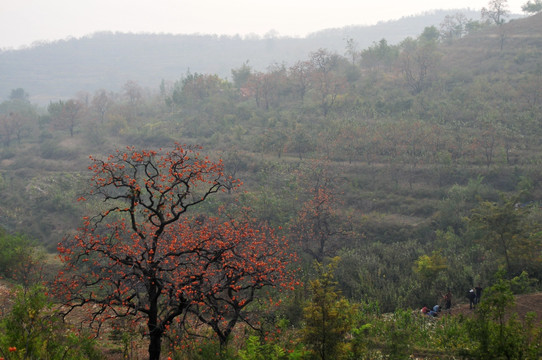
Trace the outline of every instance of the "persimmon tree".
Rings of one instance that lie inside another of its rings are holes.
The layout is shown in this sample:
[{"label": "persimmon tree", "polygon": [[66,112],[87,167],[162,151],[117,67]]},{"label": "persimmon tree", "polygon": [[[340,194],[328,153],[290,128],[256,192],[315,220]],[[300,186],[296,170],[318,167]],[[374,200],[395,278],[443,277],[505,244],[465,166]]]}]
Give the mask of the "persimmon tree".
[{"label": "persimmon tree", "polygon": [[311,85],[310,80],[312,68],[312,64],[308,61],[297,61],[293,66],[289,68],[288,72],[290,84],[294,95],[298,97],[303,105],[305,96]]},{"label": "persimmon tree", "polygon": [[336,207],[336,199],[333,186],[334,179],[330,176],[326,170],[317,166],[310,171],[311,177],[310,192],[310,196],[308,200],[304,202],[296,220],[292,228],[292,235],[297,241],[302,251],[309,255],[310,257],[320,263],[324,262],[326,257],[333,257],[341,246],[341,242],[347,237],[347,230],[342,228],[340,219]]},{"label": "persimmon tree", "polygon": [[294,232],[299,240],[302,250],[318,262],[322,262],[326,256],[329,256],[336,251],[337,242],[332,240],[339,234],[332,224],[335,219],[334,211],[329,193],[326,188],[319,188],[314,191],[313,197],[304,204],[299,216]]},{"label": "persimmon tree", "polygon": [[487,20],[497,25],[501,25],[505,22],[505,18],[507,17],[510,12],[508,9],[508,0],[490,0],[488,3],[488,7],[483,7],[481,11],[482,18]]},{"label": "persimmon tree", "polygon": [[258,299],[258,291],[265,287],[273,286],[292,287],[294,282],[293,273],[286,268],[295,255],[288,252],[288,247],[285,238],[277,236],[272,229],[264,225],[258,226],[252,218],[244,217],[238,220],[232,219],[225,221],[215,218],[209,218],[198,224],[192,229],[191,233],[198,238],[209,239],[205,248],[206,256],[201,259],[201,266],[205,267],[205,278],[199,280],[202,285],[198,287],[194,305],[190,307],[190,312],[196,315],[201,322],[211,327],[219,339],[221,346],[225,346],[236,324],[242,321],[252,327],[257,326],[255,314],[246,309],[253,301]]},{"label": "persimmon tree", "polygon": [[338,56],[324,49],[320,49],[315,52],[311,53],[311,57],[310,61],[312,72],[311,71],[312,79],[311,83],[314,84],[314,88],[319,97],[320,104],[324,117],[326,117],[331,109],[338,95],[343,89],[345,85],[344,79],[338,76],[334,71],[337,67],[339,60]]},{"label": "persimmon tree", "polygon": [[60,129],[67,129],[69,132],[71,137],[73,137],[75,129],[78,123],[83,106],[81,102],[73,99],[65,101],[65,102],[61,100],[56,103],[50,103],[47,109],[52,118],[54,126]]},{"label": "persimmon tree", "polygon": [[203,202],[222,189],[223,169],[222,163],[199,158],[197,147],[183,147],[177,144],[171,151],[138,150],[129,147],[125,152],[118,151],[104,160],[92,157],[91,169],[94,173],[91,182],[90,196],[103,200],[104,209],[95,216],[85,218],[84,227],[75,235],[58,246],[65,267],[57,276],[55,287],[57,294],[65,300],[65,316],[80,306],[88,311],[90,323],[99,329],[104,320],[130,315],[136,321],[145,320],[149,338],[149,359],[159,359],[161,350],[161,340],[170,323],[176,318],[185,313],[201,286],[208,283],[206,268],[216,260],[207,249],[212,239],[196,236],[191,231],[190,220],[185,217],[187,210]]},{"label": "persimmon tree", "polygon": [[102,124],[103,126],[106,118],[106,114],[113,104],[113,100],[111,98],[104,89],[101,89],[96,91],[93,97],[91,102],[93,110],[98,114],[101,126]]},{"label": "persimmon tree", "polygon": [[437,49],[437,43],[434,37],[436,31],[426,27],[426,31],[417,39],[408,38],[402,41],[400,45],[401,51],[399,58],[399,65],[407,86],[412,94],[418,94],[429,87],[440,59]]}]

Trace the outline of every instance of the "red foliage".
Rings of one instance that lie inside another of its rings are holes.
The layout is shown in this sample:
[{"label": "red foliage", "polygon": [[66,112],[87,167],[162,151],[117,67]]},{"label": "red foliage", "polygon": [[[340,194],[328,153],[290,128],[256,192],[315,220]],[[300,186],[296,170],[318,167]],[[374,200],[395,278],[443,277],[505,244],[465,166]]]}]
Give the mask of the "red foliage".
[{"label": "red foliage", "polygon": [[232,220],[225,222],[213,218],[205,220],[205,224],[192,230],[197,238],[209,238],[207,252],[214,257],[212,262],[205,258],[200,266],[205,266],[205,272],[198,286],[197,296],[194,305],[190,310],[204,323],[210,326],[219,338],[222,344],[226,343],[231,332],[236,324],[241,320],[251,324],[250,313],[242,312],[256,297],[256,291],[264,287],[278,285],[289,288],[293,287],[293,272],[287,272],[287,265],[296,257],[288,252],[288,245],[285,239],[276,236],[273,230],[265,226],[255,226],[254,221],[247,220],[241,221]]},{"label": "red foliage", "polygon": [[89,321],[99,328],[104,320],[125,316],[146,320],[150,338],[149,353],[150,359],[159,359],[161,338],[174,319],[178,319],[191,310],[215,330],[214,321],[232,320],[232,313],[237,316],[228,333],[239,319],[245,319],[239,311],[254,299],[256,289],[283,283],[286,278],[285,267],[289,260],[285,240],[277,237],[270,228],[256,226],[254,221],[222,221],[217,218],[198,217],[195,221],[183,215],[189,208],[206,200],[208,196],[222,189],[223,173],[222,163],[199,158],[195,148],[184,148],[177,144],[174,150],[167,152],[129,149],[112,155],[105,161],[92,158],[93,164],[90,168],[93,172],[91,196],[103,198],[106,208],[96,216],[85,219],[84,227],[72,238],[59,245],[58,249],[65,266],[56,279],[56,294],[64,299],[68,314],[76,307],[86,307],[89,311]]}]

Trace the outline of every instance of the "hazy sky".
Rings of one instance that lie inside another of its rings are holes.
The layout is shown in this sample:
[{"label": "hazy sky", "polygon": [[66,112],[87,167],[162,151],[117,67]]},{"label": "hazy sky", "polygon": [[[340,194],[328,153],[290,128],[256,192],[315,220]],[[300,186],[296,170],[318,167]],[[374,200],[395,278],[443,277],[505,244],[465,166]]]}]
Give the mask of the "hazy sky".
[{"label": "hazy sky", "polygon": [[[194,33],[240,35],[254,34],[263,35],[272,30],[280,35],[303,36],[309,33],[327,28],[354,25],[369,25],[437,9],[453,9],[468,8],[479,10],[488,4],[489,0],[275,0],[80,0],[0,0],[0,48],[15,48],[28,45],[36,41],[63,39],[69,37],[79,37],[101,31],[107,31],[188,34]],[[528,0],[508,0],[509,9],[514,13],[521,13],[521,6]]]}]

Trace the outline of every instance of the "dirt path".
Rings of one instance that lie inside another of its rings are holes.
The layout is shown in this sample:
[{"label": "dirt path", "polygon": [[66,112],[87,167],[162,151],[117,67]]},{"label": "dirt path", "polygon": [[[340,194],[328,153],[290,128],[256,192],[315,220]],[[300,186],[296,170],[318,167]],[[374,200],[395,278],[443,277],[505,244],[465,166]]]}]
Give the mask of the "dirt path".
[{"label": "dirt path", "polygon": [[[510,312],[514,313],[514,312],[518,313],[520,319],[523,319],[528,312],[535,312],[537,316],[536,317],[536,321],[542,325],[542,293],[535,293],[533,294],[516,295],[515,298],[516,303]],[[469,309],[469,305],[466,303],[462,303],[452,307],[452,315],[457,315],[462,314],[466,316],[474,315],[474,310]],[[483,296],[482,299],[483,302]]]}]

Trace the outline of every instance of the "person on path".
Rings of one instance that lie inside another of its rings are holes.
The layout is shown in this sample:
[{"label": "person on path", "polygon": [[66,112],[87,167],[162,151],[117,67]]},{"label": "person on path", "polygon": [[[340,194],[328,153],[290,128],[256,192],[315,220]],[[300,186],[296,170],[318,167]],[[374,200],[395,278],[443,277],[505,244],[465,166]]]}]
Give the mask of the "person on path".
[{"label": "person on path", "polygon": [[444,310],[450,310],[452,305],[452,294],[449,288],[448,287],[447,293],[443,296],[445,304]]},{"label": "person on path", "polygon": [[474,290],[475,290],[475,297],[476,295],[475,302],[477,304],[479,304],[481,299],[482,291],[483,289],[479,283],[478,286],[476,286]]},{"label": "person on path", "polygon": [[467,297],[469,300],[469,305],[470,309],[473,309],[475,307],[476,303],[476,295],[474,289],[470,289],[468,293],[467,292]]},{"label": "person on path", "polygon": [[430,309],[426,306],[425,306],[421,309],[421,313],[428,316],[435,317],[437,316],[437,314],[434,310]]},{"label": "person on path", "polygon": [[421,313],[425,315],[427,315],[429,313],[430,309],[426,306],[425,306],[421,309]]}]

